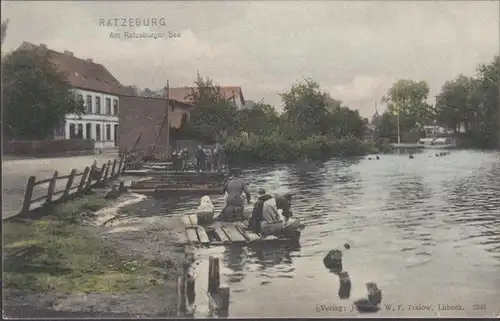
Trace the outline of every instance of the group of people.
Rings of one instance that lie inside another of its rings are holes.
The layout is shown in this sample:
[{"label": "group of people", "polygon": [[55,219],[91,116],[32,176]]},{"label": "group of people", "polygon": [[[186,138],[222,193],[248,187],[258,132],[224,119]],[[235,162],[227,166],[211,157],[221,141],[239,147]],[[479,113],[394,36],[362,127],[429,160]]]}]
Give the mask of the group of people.
[{"label": "group of people", "polygon": [[[252,213],[249,219],[248,228],[254,232],[263,236],[276,235],[288,237],[292,237],[296,236],[297,231],[296,227],[293,223],[291,205],[292,198],[292,194],[278,195],[272,195],[267,193],[263,188],[258,189],[258,198],[254,204]],[[225,184],[222,191],[223,194],[227,193],[226,205],[222,211],[218,219],[222,221],[241,221],[245,220],[244,213],[245,201],[242,195],[245,195],[247,204],[251,204],[251,196],[247,184],[240,176],[240,170],[233,170],[230,178]]]},{"label": "group of people", "polygon": [[[223,170],[227,168],[227,162],[224,150],[220,148],[211,149],[203,148],[199,145],[195,154],[196,162],[196,171],[216,171]],[[190,166],[189,161],[191,157],[190,156],[187,148],[184,148],[179,151],[174,151],[172,155],[172,159],[174,168],[181,170],[188,170]]]}]

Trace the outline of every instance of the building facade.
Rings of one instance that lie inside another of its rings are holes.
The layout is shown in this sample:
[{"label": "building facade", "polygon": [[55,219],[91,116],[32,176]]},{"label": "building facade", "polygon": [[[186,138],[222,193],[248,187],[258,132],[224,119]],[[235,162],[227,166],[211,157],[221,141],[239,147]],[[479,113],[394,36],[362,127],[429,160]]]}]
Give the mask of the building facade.
[{"label": "building facade", "polygon": [[66,116],[66,120],[64,126],[64,139],[76,138],[90,139],[95,141],[95,148],[102,149],[118,147],[119,143],[119,119],[118,115],[119,111],[119,96],[87,90],[79,89],[74,89],[77,98],[84,102],[86,114],[80,116],[75,114],[70,114]]},{"label": "building facade", "polygon": [[123,154],[133,149],[134,152],[144,155],[151,155],[158,159],[170,159],[170,148],[169,144],[170,136],[171,116],[172,110],[188,109],[191,105],[174,100],[168,100],[164,98],[133,96],[120,95],[121,107],[119,111],[120,132],[119,151]]},{"label": "building facade", "polygon": [[67,139],[76,138],[94,140],[96,149],[118,148],[119,142],[119,112],[120,106],[119,95],[123,92],[124,88],[119,82],[103,65],[96,63],[91,59],[83,59],[75,57],[73,53],[67,50],[63,53],[48,49],[45,44],[36,45],[25,42],[17,50],[34,50],[38,53],[47,55],[49,61],[55,65],[60,71],[64,72],[77,98],[84,104],[86,113],[82,115],[70,114],[66,115],[65,122],[54,130],[54,139]]}]

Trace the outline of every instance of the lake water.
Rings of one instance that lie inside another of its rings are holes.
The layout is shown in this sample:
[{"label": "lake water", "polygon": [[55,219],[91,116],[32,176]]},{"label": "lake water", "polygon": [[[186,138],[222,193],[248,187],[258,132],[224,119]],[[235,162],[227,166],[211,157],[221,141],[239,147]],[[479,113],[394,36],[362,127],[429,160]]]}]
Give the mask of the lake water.
[{"label": "lake water", "polygon": [[[222,283],[228,283],[231,289],[231,302],[229,315],[233,317],[352,317],[360,314],[352,310],[352,301],[366,296],[365,282],[376,282],[384,295],[379,313],[362,315],[369,317],[401,317],[462,316],[493,317],[500,313],[500,153],[494,152],[451,151],[450,156],[434,157],[435,152],[425,151],[410,159],[405,155],[381,155],[379,160],[332,160],[325,163],[265,167],[244,171],[254,196],[259,186],[276,193],[293,192],[293,214],[306,224],[298,247],[282,244],[269,244],[265,247],[217,247],[201,250],[197,255],[200,263],[197,267],[197,317],[207,316],[206,292],[208,255],[220,256],[222,262]],[[194,210],[200,198],[175,199],[150,199],[136,206],[140,217],[177,216]],[[343,250],[343,266],[350,276],[352,287],[350,299],[341,301],[338,296],[339,280],[323,266],[323,259],[330,249]],[[212,197],[219,210],[222,205],[222,197]],[[344,242],[352,245],[348,251],[343,248]]]}]

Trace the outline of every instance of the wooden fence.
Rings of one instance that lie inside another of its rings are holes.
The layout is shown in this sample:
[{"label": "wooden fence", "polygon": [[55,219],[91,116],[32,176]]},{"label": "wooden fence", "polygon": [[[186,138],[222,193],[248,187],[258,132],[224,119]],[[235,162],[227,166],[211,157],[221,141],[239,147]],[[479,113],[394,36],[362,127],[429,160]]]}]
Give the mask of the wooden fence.
[{"label": "wooden fence", "polygon": [[[95,187],[102,186],[111,179],[118,177],[123,170],[123,158],[119,160],[109,161],[100,168],[97,167],[97,162],[90,166],[87,166],[82,172],[78,173],[76,169],[72,169],[68,175],[60,176],[56,170],[51,178],[36,181],[36,176],[31,176],[28,181],[21,213],[26,213],[45,205],[58,203],[82,194]],[[47,193],[33,199],[34,190],[37,185],[48,184]],[[65,188],[56,192],[57,181],[66,180]],[[36,207],[31,208],[33,203],[38,203]]]}]

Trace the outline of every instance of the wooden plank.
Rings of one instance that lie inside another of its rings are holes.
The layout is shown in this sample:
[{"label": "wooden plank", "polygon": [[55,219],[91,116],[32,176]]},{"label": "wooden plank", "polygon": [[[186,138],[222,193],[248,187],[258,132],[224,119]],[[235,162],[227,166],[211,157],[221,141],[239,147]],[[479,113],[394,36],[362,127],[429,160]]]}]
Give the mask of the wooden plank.
[{"label": "wooden plank", "polygon": [[210,240],[204,228],[199,226],[195,228],[197,228],[198,237],[201,243],[204,244],[209,244],[210,242]]},{"label": "wooden plank", "polygon": [[192,225],[198,225],[198,218],[196,214],[193,214],[189,215],[189,220],[190,220]]},{"label": "wooden plank", "polygon": [[215,232],[223,244],[226,244],[231,242],[226,234],[222,229],[223,228],[219,227],[215,229]]},{"label": "wooden plank", "polygon": [[230,224],[224,224],[223,229],[226,233],[231,242],[235,243],[240,242],[246,242],[246,238],[242,235],[234,225]]},{"label": "wooden plank", "polygon": [[245,227],[241,225],[237,225],[236,227],[240,232],[240,233],[244,235],[248,242],[252,242],[262,238],[257,234],[255,233],[250,230],[243,228]]},{"label": "wooden plank", "polygon": [[199,238],[198,240],[198,235],[195,228],[190,227],[185,229],[189,244],[190,243],[200,243]]}]

